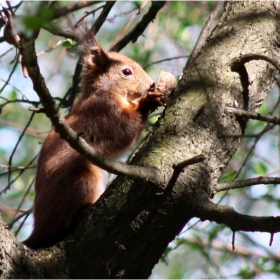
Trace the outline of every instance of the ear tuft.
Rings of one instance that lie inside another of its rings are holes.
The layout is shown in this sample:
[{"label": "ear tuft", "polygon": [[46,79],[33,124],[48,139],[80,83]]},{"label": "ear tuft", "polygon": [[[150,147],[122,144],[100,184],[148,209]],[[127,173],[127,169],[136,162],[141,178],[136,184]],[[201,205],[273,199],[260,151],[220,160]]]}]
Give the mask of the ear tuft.
[{"label": "ear tuft", "polygon": [[109,58],[107,54],[100,45],[92,31],[85,25],[86,26],[80,27],[80,31],[78,36],[77,37],[77,41],[81,44],[82,48],[82,51],[83,63],[85,67],[93,67],[97,68],[94,70],[98,71],[98,68],[107,68],[105,67],[109,65]]}]

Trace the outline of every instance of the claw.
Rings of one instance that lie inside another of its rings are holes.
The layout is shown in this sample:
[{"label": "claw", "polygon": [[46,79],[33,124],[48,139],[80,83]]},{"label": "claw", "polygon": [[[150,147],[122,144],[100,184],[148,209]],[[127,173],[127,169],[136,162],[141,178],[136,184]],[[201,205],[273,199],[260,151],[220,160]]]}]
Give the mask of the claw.
[{"label": "claw", "polygon": [[149,91],[147,94],[152,97],[161,97],[165,95],[165,94],[158,91]]}]

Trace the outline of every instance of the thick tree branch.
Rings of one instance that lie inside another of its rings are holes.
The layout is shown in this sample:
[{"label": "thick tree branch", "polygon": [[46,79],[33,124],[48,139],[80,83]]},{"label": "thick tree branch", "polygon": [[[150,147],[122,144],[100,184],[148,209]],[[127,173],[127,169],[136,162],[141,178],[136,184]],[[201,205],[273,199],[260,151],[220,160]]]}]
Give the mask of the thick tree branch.
[{"label": "thick tree branch", "polygon": [[45,24],[42,28],[46,30],[52,34],[58,36],[66,38],[69,38],[74,40],[75,39],[75,35],[72,32],[66,31],[62,29],[56,25],[51,23],[47,23],[49,24]]},{"label": "thick tree branch", "polygon": [[263,184],[280,184],[280,177],[264,177],[260,176],[260,177],[249,179],[238,181],[231,182],[218,184],[213,190],[214,193],[218,192],[223,191],[240,188],[256,185]]}]

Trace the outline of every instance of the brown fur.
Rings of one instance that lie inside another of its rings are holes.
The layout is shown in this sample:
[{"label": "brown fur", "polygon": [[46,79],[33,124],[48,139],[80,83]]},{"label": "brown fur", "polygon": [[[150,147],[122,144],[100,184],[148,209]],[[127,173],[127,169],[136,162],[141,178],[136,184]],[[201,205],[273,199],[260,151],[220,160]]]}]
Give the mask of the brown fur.
[{"label": "brown fur", "polygon": [[[150,109],[154,109],[156,104],[154,96],[148,94],[154,86],[154,82],[140,66],[130,59],[118,53],[107,53],[100,46],[93,35],[87,30],[84,37],[84,61],[82,79],[82,90],[81,97],[71,112],[66,118],[69,124],[76,132],[80,133],[84,139],[100,153],[108,157],[115,157],[129,150],[137,139],[147,119]],[[60,138],[59,134],[53,128],[46,139],[41,151],[38,164],[35,187],[36,194],[34,212],[34,229],[31,236],[23,243],[33,249],[51,246],[64,238],[70,227],[77,211],[87,204],[95,202],[107,186],[106,182],[108,173],[92,164],[69,146],[67,142]],[[132,75],[124,76],[123,69],[130,69]]]}]

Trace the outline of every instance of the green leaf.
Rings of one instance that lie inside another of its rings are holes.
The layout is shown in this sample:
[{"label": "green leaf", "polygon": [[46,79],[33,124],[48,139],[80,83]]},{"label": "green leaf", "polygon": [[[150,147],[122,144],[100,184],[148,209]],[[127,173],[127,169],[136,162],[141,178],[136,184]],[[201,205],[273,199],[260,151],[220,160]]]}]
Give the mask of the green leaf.
[{"label": "green leaf", "polygon": [[267,174],[267,166],[264,162],[260,162],[257,164],[253,165],[253,171],[258,175],[263,176]]},{"label": "green leaf", "polygon": [[75,45],[75,41],[73,41],[73,40],[69,38],[65,40],[62,44],[63,47],[72,47]]},{"label": "green leaf", "polygon": [[11,99],[12,100],[17,99],[18,95],[17,91],[13,89],[9,94],[9,99]]}]

